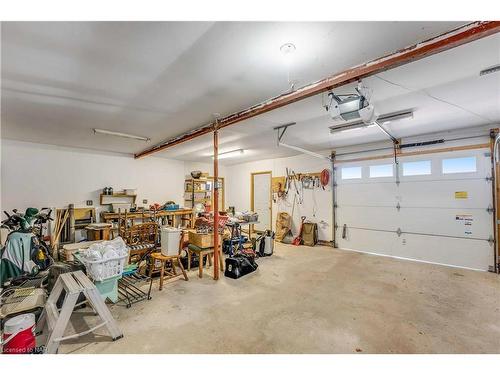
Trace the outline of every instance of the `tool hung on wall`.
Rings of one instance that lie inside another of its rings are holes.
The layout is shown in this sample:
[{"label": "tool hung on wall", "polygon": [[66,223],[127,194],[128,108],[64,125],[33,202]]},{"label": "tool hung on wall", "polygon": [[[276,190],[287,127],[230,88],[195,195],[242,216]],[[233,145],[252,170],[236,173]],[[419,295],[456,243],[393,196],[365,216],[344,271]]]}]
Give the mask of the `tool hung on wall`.
[{"label": "tool hung on wall", "polygon": [[273,202],[276,203],[281,199],[286,199],[286,193],[287,195],[286,186],[287,182],[286,181],[286,177],[282,176],[278,177],[272,177],[272,192]]},{"label": "tool hung on wall", "polygon": [[314,189],[315,185],[315,180],[313,177],[309,176],[304,176],[301,180],[302,187],[303,189],[307,189],[309,190]]},{"label": "tool hung on wall", "polygon": [[321,171],[320,180],[321,186],[324,191],[326,186],[329,184],[330,178],[330,173],[328,169],[324,169]]}]

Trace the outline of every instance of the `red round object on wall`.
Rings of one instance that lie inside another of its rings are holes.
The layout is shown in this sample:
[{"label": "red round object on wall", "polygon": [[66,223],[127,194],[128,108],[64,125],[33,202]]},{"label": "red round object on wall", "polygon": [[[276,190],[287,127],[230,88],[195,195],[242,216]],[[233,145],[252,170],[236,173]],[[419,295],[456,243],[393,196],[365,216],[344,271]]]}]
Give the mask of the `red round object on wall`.
[{"label": "red round object on wall", "polygon": [[329,184],[330,176],[330,174],[329,170],[325,169],[323,171],[322,169],[320,180],[323,187],[324,187]]}]

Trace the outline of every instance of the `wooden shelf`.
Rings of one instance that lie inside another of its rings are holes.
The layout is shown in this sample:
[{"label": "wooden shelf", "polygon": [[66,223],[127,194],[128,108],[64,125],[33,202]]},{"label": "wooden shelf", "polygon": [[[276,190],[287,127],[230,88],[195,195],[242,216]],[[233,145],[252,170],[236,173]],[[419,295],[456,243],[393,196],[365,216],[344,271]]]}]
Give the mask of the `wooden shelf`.
[{"label": "wooden shelf", "polygon": [[101,193],[100,196],[103,197],[132,197],[134,198],[138,195],[130,195],[121,193],[111,194],[105,194]]},{"label": "wooden shelf", "polygon": [[[213,206],[214,190],[212,189],[199,189],[202,187],[207,187],[209,186],[213,188],[214,182],[213,177],[209,176],[205,178],[194,179],[192,178],[186,178],[184,184],[184,199],[185,203],[193,206],[197,203],[203,203],[207,206]],[[221,210],[224,210],[224,178],[219,176],[219,180],[222,186],[219,190],[220,197]],[[196,198],[204,194],[206,198],[200,199],[194,199]],[[190,198],[185,197],[190,195]],[[200,194],[197,197],[196,194]]]},{"label": "wooden shelf", "polygon": [[136,199],[137,195],[129,195],[121,193],[111,194],[105,194],[101,193],[100,196],[100,204],[103,205],[108,205],[114,203],[121,203],[117,201],[115,202],[107,202],[109,203],[104,202],[104,199],[107,198],[130,198],[128,199],[132,202],[129,203],[135,204]]}]

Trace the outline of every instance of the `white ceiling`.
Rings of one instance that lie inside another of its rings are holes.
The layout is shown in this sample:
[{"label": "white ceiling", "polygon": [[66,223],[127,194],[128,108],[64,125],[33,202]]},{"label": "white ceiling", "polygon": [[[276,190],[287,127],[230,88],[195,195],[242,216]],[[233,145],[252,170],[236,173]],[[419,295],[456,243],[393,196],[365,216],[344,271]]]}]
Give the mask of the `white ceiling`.
[{"label": "white ceiling", "polygon": [[[100,128],[151,137],[153,144],[210,122],[215,112],[225,116],[288,90],[287,69],[279,49],[284,42],[293,42],[297,47],[290,70],[291,79],[300,86],[454,28],[465,22],[341,22],[317,23],[240,22],[3,22],[2,30],[2,138],[128,153],[141,151],[151,145],[140,141],[93,134],[92,128]],[[499,73],[479,78],[479,70],[500,62],[500,38],[496,35],[379,75],[397,86],[374,76],[364,82],[374,90],[373,98],[380,113],[409,108],[415,108],[415,119],[393,123],[397,137],[500,121]],[[294,154],[289,150],[277,148],[272,127],[291,121],[298,122],[286,135],[287,142],[316,150],[383,139],[375,128],[331,136],[327,127],[334,123],[326,116],[319,96],[308,99],[224,129],[221,135],[221,152],[243,147],[247,151],[243,157],[225,161],[231,163]],[[207,136],[157,154],[187,160],[211,161],[211,137]],[[454,104],[439,101],[429,95]]]},{"label": "white ceiling", "polygon": [[[384,126],[397,138],[468,128],[500,123],[500,72],[480,77],[479,72],[485,68],[500,64],[500,33],[489,37],[365,79],[362,83],[373,90],[372,101],[380,114],[413,109],[413,119],[393,122]],[[330,118],[323,107],[323,97],[318,95],[245,121],[222,130],[220,138],[220,152],[243,148],[247,150],[245,156],[224,160],[225,165],[260,159],[293,155],[298,153],[276,145],[276,133],[272,127],[296,121],[295,126],[289,128],[284,138],[284,142],[314,151],[319,151],[341,147],[387,140],[386,136],[377,128],[360,129],[330,135],[329,127],[337,123]],[[210,136],[206,136],[194,141],[170,149],[160,154],[170,157],[176,157],[188,160],[199,160],[201,155],[205,156],[205,161],[209,161],[212,152]],[[336,93],[354,93],[355,83],[335,90]]]}]

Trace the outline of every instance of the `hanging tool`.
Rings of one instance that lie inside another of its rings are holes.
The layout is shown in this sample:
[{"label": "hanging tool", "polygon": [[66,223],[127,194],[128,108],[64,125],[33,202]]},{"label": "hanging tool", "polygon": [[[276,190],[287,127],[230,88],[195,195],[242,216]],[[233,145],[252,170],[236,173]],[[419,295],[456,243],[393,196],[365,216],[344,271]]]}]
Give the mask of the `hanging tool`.
[{"label": "hanging tool", "polygon": [[303,189],[314,189],[314,179],[310,176],[303,176],[301,179],[301,181]]},{"label": "hanging tool", "polygon": [[329,170],[325,169],[323,169],[320,176],[320,180],[323,190],[325,190],[325,185],[326,187],[329,183],[330,179],[330,174]]},{"label": "hanging tool", "polygon": [[[299,190],[299,187],[297,183],[298,179],[298,178],[294,171],[292,169],[292,178],[296,195],[297,195],[298,200],[298,204],[302,204],[303,202],[303,191]],[[300,186],[302,186],[301,184]]]}]

